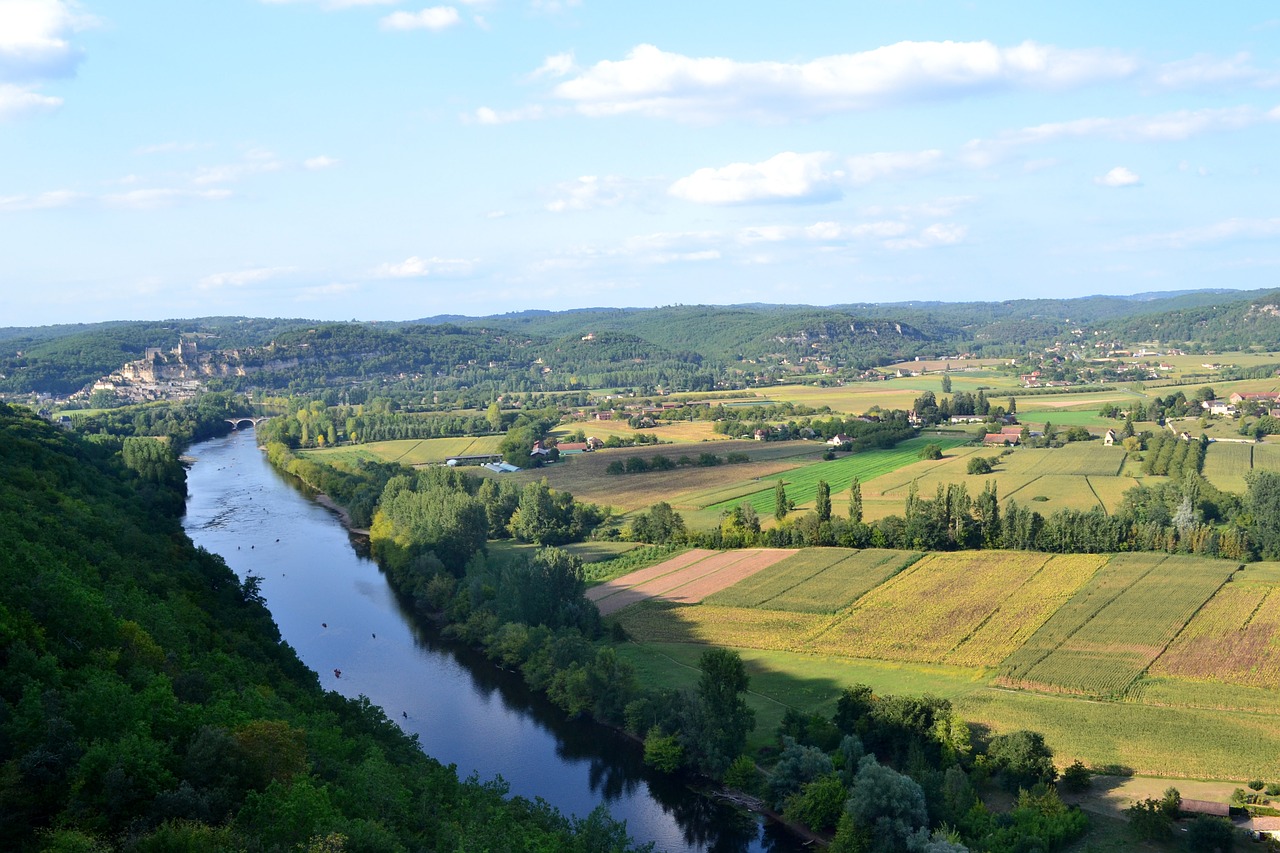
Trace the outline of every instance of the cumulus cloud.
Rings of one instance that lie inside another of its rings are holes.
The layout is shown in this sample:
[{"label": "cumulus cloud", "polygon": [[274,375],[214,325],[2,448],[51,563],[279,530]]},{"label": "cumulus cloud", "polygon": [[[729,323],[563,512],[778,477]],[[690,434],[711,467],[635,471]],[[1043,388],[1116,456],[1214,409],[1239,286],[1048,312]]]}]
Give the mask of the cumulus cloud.
[{"label": "cumulus cloud", "polygon": [[988,42],[901,42],[868,51],[822,57],[806,63],[770,62],[743,62],[721,57],[690,57],[641,43],[622,60],[604,60],[554,87],[553,96],[573,104],[578,112],[591,116],[631,114],[698,122],[745,116],[765,121],[809,117],[915,101],[964,96],[1002,88],[1058,89],[1128,76],[1138,67],[1135,59],[1101,50],[1074,50],[1028,42],[1003,48]]},{"label": "cumulus cloud", "polygon": [[84,52],[70,42],[71,34],[94,25],[97,20],[79,11],[74,4],[60,0],[0,0],[0,120],[21,117],[58,108],[63,102],[61,98],[42,94],[38,88],[43,81],[73,76]]},{"label": "cumulus cloud", "polygon": [[417,278],[433,276],[449,277],[471,275],[475,266],[475,261],[466,259],[452,259],[435,257],[425,258],[413,256],[399,263],[384,263],[374,270],[374,276],[380,278]]},{"label": "cumulus cloud", "polygon": [[844,176],[844,172],[827,170],[826,165],[833,157],[827,152],[796,153],[784,152],[760,163],[735,163],[719,168],[702,168],[672,184],[668,191],[672,195],[690,201],[707,204],[737,204],[766,201],[809,202],[829,201],[841,197],[839,182]]},{"label": "cumulus cloud", "polygon": [[450,6],[426,7],[418,12],[395,12],[381,20],[380,25],[385,30],[406,31],[425,29],[435,33],[456,25],[461,21],[457,8]]},{"label": "cumulus cloud", "polygon": [[631,182],[615,176],[582,176],[573,181],[562,183],[556,186],[553,191],[555,197],[545,206],[548,211],[558,213],[570,211],[581,211],[616,206],[628,197]]},{"label": "cumulus cloud", "polygon": [[1122,166],[1118,166],[1108,171],[1105,175],[1094,178],[1094,183],[1100,186],[1114,188],[1130,187],[1139,185],[1141,181],[1139,176],[1128,168]]},{"label": "cumulus cloud", "polygon": [[315,171],[328,169],[337,166],[340,161],[334,158],[324,155],[319,155],[304,160],[303,165],[308,170]]},{"label": "cumulus cloud", "polygon": [[197,287],[203,290],[213,290],[231,288],[240,288],[265,281],[293,271],[293,267],[259,267],[229,272],[212,274],[203,278],[198,282]]}]

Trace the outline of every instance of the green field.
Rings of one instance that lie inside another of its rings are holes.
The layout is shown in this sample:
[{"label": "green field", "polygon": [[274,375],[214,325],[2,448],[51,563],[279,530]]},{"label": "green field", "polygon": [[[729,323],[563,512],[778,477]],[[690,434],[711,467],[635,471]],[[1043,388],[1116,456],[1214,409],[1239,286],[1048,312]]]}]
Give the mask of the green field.
[{"label": "green field", "polygon": [[405,465],[438,464],[453,456],[496,454],[503,436],[492,436],[394,440],[355,445],[346,445],[324,449],[299,451],[304,457],[313,456],[326,463],[359,461],[398,462]]},{"label": "green field", "polygon": [[833,613],[852,604],[859,598],[921,557],[917,552],[876,549],[858,550],[834,548],[810,548],[779,562],[706,599],[707,604],[737,607],[760,607],[768,609],[809,613]]},{"label": "green field", "polygon": [[[873,450],[852,454],[833,460],[813,463],[787,472],[782,479],[785,485],[788,499],[799,506],[816,501],[818,483],[821,479],[829,484],[834,501],[843,492],[847,492],[855,475],[862,483],[918,461],[920,451],[930,443],[939,444],[945,451],[967,443],[966,439],[920,436],[900,443],[892,449]],[[772,516],[774,509],[774,483],[769,482],[756,492],[741,496],[762,517]],[[732,499],[709,505],[707,509],[720,511],[729,510],[744,500]]]}]

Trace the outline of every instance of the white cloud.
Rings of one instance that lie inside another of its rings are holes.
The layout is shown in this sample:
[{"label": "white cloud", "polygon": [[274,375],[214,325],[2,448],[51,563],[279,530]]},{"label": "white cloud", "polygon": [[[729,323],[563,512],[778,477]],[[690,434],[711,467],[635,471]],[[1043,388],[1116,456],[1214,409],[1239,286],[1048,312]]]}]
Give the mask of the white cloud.
[{"label": "white cloud", "polygon": [[205,277],[198,282],[197,287],[203,290],[211,290],[231,288],[240,288],[265,281],[293,271],[293,267],[260,267],[230,272],[213,274]]},{"label": "white cloud", "polygon": [[1122,248],[1137,249],[1181,249],[1245,239],[1266,239],[1280,236],[1280,218],[1233,218],[1217,223],[1158,234],[1131,237],[1122,244]]},{"label": "white cloud", "polygon": [[186,201],[218,201],[230,198],[232,194],[229,190],[219,189],[197,191],[171,188],[150,188],[103,196],[101,200],[108,206],[128,209],[147,210],[167,207]]},{"label": "white cloud", "polygon": [[193,183],[200,185],[235,182],[251,175],[277,171],[283,166],[270,151],[257,149],[246,152],[242,162],[212,166],[200,167],[192,178]]},{"label": "white cloud", "polygon": [[1140,177],[1129,169],[1122,166],[1117,166],[1105,174],[1094,179],[1094,183],[1104,187],[1119,188],[1136,186],[1141,183]]},{"label": "white cloud", "polygon": [[927,150],[916,152],[884,152],[853,156],[846,161],[849,181],[854,184],[865,184],[875,180],[895,177],[906,174],[920,174],[928,172],[940,166],[943,160],[943,153],[938,150]]},{"label": "white cloud", "polygon": [[395,5],[401,0],[261,0],[264,4],[273,5],[286,5],[308,3],[314,3],[328,9],[342,9],[358,7],[373,6]]},{"label": "white cloud", "polygon": [[381,20],[380,25],[384,30],[408,31],[422,29],[438,32],[458,24],[461,18],[456,7],[448,6],[427,7],[417,12],[395,12]]},{"label": "white cloud", "polygon": [[373,275],[379,278],[411,278],[435,276],[448,277],[466,276],[472,274],[476,261],[464,259],[450,259],[434,257],[424,259],[417,256],[413,256],[400,263],[384,263],[374,270]]},{"label": "white cloud", "polygon": [[922,249],[940,246],[954,245],[963,241],[967,235],[967,227],[953,223],[936,223],[921,230],[916,237],[888,240],[884,244],[887,248],[895,250]]},{"label": "white cloud", "polygon": [[83,194],[68,190],[58,190],[29,195],[0,196],[0,211],[24,211],[50,209],[68,206],[84,198]]},{"label": "white cloud", "polygon": [[702,168],[672,184],[668,191],[671,195],[698,203],[709,204],[736,204],[767,201],[813,202],[829,201],[840,197],[839,181],[845,176],[842,172],[829,170],[824,167],[833,157],[827,152],[796,153],[784,152],[760,163],[735,163],[719,168]]},{"label": "white cloud", "polygon": [[531,105],[525,107],[507,111],[499,111],[486,107],[480,107],[471,115],[464,115],[463,120],[468,123],[474,122],[483,125],[498,125],[528,120],[536,120],[544,117],[547,113],[541,105]]},{"label": "white cloud", "polygon": [[1242,85],[1266,88],[1280,85],[1280,73],[1261,69],[1253,65],[1250,54],[1243,52],[1222,60],[1202,53],[1189,59],[1167,63],[1154,69],[1150,81],[1161,89],[1195,89],[1208,88],[1216,90],[1236,85]]},{"label": "white cloud", "polygon": [[549,56],[544,60],[543,64],[528,75],[527,79],[533,80],[542,77],[562,77],[578,69],[574,60],[574,53],[570,51]]},{"label": "white cloud", "polygon": [[615,176],[582,176],[573,181],[563,183],[556,186],[554,192],[556,197],[545,206],[548,211],[558,213],[569,211],[581,211],[616,206],[627,198],[631,182]]},{"label": "white cloud", "polygon": [[55,109],[61,106],[63,102],[62,98],[45,95],[26,87],[0,83],[0,120],[4,120]]},{"label": "white cloud", "polygon": [[212,147],[209,143],[191,143],[167,142],[142,146],[136,149],[134,153],[141,155],[184,152]]},{"label": "white cloud", "polygon": [[743,62],[721,57],[687,57],[643,43],[619,61],[602,61],[552,89],[555,96],[574,104],[580,113],[591,116],[631,114],[700,122],[742,117],[770,120],[817,116],[907,102],[968,95],[1003,88],[1057,89],[1132,75],[1138,64],[1129,57],[1098,50],[1070,50],[1028,42],[1005,49],[988,42],[946,42],[901,42],[865,52],[822,57],[806,63]]},{"label": "white cloud", "polygon": [[326,155],[320,155],[306,159],[303,164],[307,170],[315,171],[328,169],[337,166],[340,161]]},{"label": "white cloud", "polygon": [[64,77],[73,74],[83,54],[68,41],[70,34],[93,25],[95,19],[80,12],[74,5],[58,0],[0,0],[0,80],[18,81]]}]

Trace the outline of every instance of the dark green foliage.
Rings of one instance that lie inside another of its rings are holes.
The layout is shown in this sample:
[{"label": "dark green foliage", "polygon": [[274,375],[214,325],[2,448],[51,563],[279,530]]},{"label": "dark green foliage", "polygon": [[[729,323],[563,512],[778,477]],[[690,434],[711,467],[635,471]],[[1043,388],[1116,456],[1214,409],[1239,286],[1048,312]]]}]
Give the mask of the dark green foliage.
[{"label": "dark green foliage", "polygon": [[683,517],[664,501],[653,506],[646,512],[639,513],[634,516],[631,523],[632,538],[638,541],[653,544],[662,544],[682,541],[686,531]]},{"label": "dark green foliage", "polygon": [[1162,840],[1172,836],[1174,823],[1178,815],[1180,796],[1176,789],[1171,788],[1166,790],[1165,794],[1161,799],[1149,798],[1136,803],[1125,810],[1131,834],[1141,840]]},{"label": "dark green foliage", "polygon": [[1188,849],[1194,853],[1230,853],[1234,848],[1235,830],[1230,821],[1224,818],[1205,815],[1199,815],[1192,820],[1187,827],[1187,839]]},{"label": "dark green foliage", "polygon": [[776,808],[782,809],[788,800],[810,782],[832,774],[834,767],[831,759],[825,751],[816,747],[803,745],[784,735],[782,751],[768,778],[769,797]]},{"label": "dark green foliage", "polygon": [[989,458],[980,456],[973,456],[968,461],[966,470],[968,474],[975,475],[983,475],[992,473],[993,469],[992,463]]},{"label": "dark green foliage", "polygon": [[790,820],[796,820],[809,827],[820,830],[829,830],[834,829],[842,813],[847,794],[846,788],[837,775],[829,774],[806,784],[795,794],[786,801],[783,811],[785,817]]},{"label": "dark green foliage", "polygon": [[941,445],[930,443],[925,446],[918,454],[919,458],[923,460],[938,460],[943,457]]},{"label": "dark green foliage", "polygon": [[993,737],[986,753],[987,765],[1008,790],[1015,791],[1021,788],[1031,788],[1036,785],[1051,782],[1057,777],[1052,751],[1045,743],[1042,735],[1036,732],[1021,730]]},{"label": "dark green foliage", "polygon": [[1092,784],[1092,773],[1081,761],[1076,760],[1063,771],[1060,782],[1062,789],[1071,793],[1081,793],[1087,790]]}]

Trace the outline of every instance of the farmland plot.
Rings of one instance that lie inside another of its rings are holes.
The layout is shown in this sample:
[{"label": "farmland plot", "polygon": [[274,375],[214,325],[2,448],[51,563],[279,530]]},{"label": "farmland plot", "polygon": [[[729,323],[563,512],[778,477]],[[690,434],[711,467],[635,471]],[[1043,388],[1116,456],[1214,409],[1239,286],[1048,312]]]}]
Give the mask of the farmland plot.
[{"label": "farmland plot", "polygon": [[1106,564],[1108,557],[1101,555],[1059,555],[1054,557],[1003,600],[992,614],[942,660],[946,663],[967,666],[997,666],[1012,653]]},{"label": "farmland plot", "polygon": [[612,580],[588,590],[587,597],[596,603],[602,615],[609,615],[637,602],[656,597],[679,603],[697,603],[704,597],[733,584],[795,553],[786,549],[748,549],[737,551],[715,552],[695,549],[664,562]]},{"label": "farmland plot", "polygon": [[[1095,610],[1086,606],[1076,609],[1077,614],[1092,612],[1047,655],[1024,671],[1023,684],[1096,696],[1120,696],[1159,657],[1176,635],[1239,566],[1232,562],[1185,557],[1169,557],[1139,576]],[[1097,576],[1104,577],[1110,573],[1110,566]]]},{"label": "farmland plot", "polygon": [[805,638],[824,627],[830,619],[826,616],[782,611],[707,605],[684,606],[660,600],[652,600],[618,613],[617,620],[636,642],[699,643],[723,646],[772,650],[795,650],[803,645]]},{"label": "farmland plot", "polygon": [[848,656],[939,663],[994,613],[1001,602],[1050,561],[1050,555],[1022,552],[987,552],[932,553],[862,597],[845,617],[812,641],[812,651]]},{"label": "farmland plot", "polygon": [[1245,490],[1245,475],[1254,467],[1254,445],[1250,444],[1229,442],[1213,442],[1207,448],[1203,472],[1206,479],[1219,489],[1240,493]]},{"label": "farmland plot", "polygon": [[1009,472],[1042,475],[1116,476],[1124,462],[1127,453],[1120,447],[1106,447],[1099,441],[1069,443],[1060,448],[1020,448],[1002,459],[1003,468]]},{"label": "farmland plot", "polygon": [[813,613],[834,613],[852,604],[863,595],[920,558],[919,553],[878,549],[859,550],[830,548],[816,548],[805,550],[709,598],[707,603],[731,606],[755,607]]},{"label": "farmland plot", "polygon": [[1280,586],[1244,579],[1227,584],[1197,613],[1151,668],[1152,675],[1164,675],[1203,680],[1219,681],[1253,687],[1280,688]]}]

